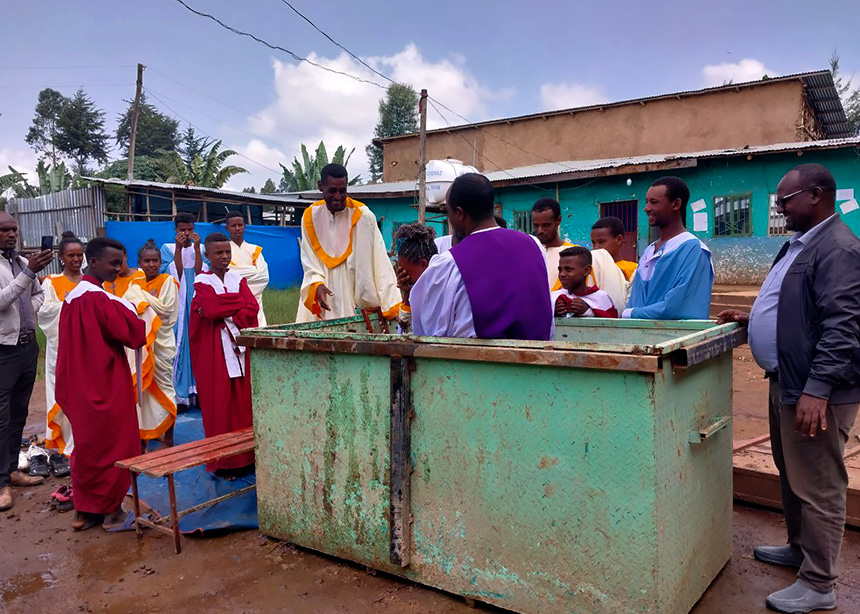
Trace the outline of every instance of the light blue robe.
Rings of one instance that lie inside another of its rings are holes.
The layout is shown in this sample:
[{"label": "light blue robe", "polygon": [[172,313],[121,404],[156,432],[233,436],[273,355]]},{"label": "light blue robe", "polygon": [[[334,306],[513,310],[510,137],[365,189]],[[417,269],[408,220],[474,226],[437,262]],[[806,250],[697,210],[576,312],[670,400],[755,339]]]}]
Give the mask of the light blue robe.
[{"label": "light blue robe", "polygon": [[710,308],[714,274],[710,252],[704,244],[689,233],[684,233],[669,241],[655,254],[652,243],[643,255],[633,281],[630,298],[623,316],[639,319],[672,320],[693,319],[707,320],[710,316]]},{"label": "light blue robe", "polygon": [[162,266],[161,273],[168,273],[176,279],[180,285],[178,301],[178,317],[174,330],[176,341],[176,355],[174,361],[173,379],[176,393],[176,404],[188,405],[190,394],[196,394],[196,385],[190,357],[190,344],[188,327],[190,316],[190,308],[194,293],[195,271],[194,265],[195,255],[193,246],[183,248],[182,254],[183,262],[183,270],[180,274],[176,268],[174,260],[175,243],[168,243],[161,247]]}]

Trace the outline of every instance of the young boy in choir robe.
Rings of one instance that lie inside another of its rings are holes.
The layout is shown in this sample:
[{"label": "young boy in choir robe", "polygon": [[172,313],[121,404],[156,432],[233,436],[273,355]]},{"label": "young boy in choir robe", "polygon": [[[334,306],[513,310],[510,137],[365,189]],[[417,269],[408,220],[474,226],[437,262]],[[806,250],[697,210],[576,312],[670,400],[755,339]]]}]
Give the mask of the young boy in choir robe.
[{"label": "young boy in choir robe", "polygon": [[613,216],[601,217],[592,227],[591,239],[594,250],[605,249],[613,259],[616,265],[622,272],[629,283],[632,279],[637,267],[637,263],[622,259],[621,252],[625,233],[625,229],[622,220]]},{"label": "young boy in choir robe", "polygon": [[162,263],[161,273],[168,273],[179,283],[178,310],[175,333],[177,351],[174,363],[174,386],[178,411],[184,411],[193,400],[196,388],[190,355],[188,326],[196,276],[206,268],[201,250],[201,238],[195,231],[195,216],[184,212],[176,215],[174,219],[176,235],[175,242],[165,244],[161,247]]},{"label": "young boy in choir robe", "polygon": [[97,236],[86,247],[87,273],[67,296],[60,315],[56,381],[56,398],[70,422],[76,443],[71,458],[71,476],[76,516],[71,528],[82,530],[101,524],[106,531],[133,529],[121,505],[131,483],[129,470],[115,467],[115,462],[140,455],[140,444],[132,378],[125,348],[138,349],[146,344],[146,327],[130,303],[105,291],[102,284],[114,281],[122,268],[123,245],[114,240]]},{"label": "young boy in choir robe", "polygon": [[617,318],[619,314],[608,293],[593,286],[588,286],[586,281],[591,272],[592,253],[584,247],[575,246],[565,249],[560,253],[559,266],[559,279],[562,285],[562,289],[553,292],[551,298],[556,317],[584,317]]},{"label": "young boy in choir robe", "polygon": [[145,277],[135,281],[135,287],[140,288],[143,298],[160,321],[146,359],[151,362],[151,369],[143,369],[152,374],[144,380],[141,402],[138,407],[138,416],[141,441],[161,438],[167,448],[173,445],[173,431],[176,415],[175,393],[173,385],[173,364],[176,352],[176,345],[173,331],[178,311],[178,282],[167,273],[159,273],[162,263],[161,255],[158,247],[151,238],[138,252],[138,264]]},{"label": "young boy in choir robe", "polygon": [[429,265],[431,259],[438,253],[434,229],[417,222],[401,225],[395,236],[395,246],[398,256],[395,266],[398,287],[401,292],[402,301],[398,318],[401,328],[401,332],[405,334],[411,332],[411,308],[409,300],[411,289]]},{"label": "young boy in choir robe", "polygon": [[78,284],[82,277],[81,271],[84,259],[84,245],[72,232],[64,232],[58,247],[58,255],[63,269],[61,273],[47,276],[41,285],[46,298],[37,314],[39,325],[45,335],[46,340],[45,355],[45,379],[47,412],[46,447],[56,449],[61,455],[70,456],[75,446],[70,423],[56,400],[55,385],[60,313],[66,297]]},{"label": "young boy in choir robe", "polygon": [[554,322],[544,256],[541,249],[530,235],[499,227],[494,218],[495,195],[490,181],[479,173],[469,173],[456,178],[449,190],[446,205],[450,224],[462,240],[450,250],[433,258],[410,291],[413,327],[416,335],[493,339],[547,340],[552,339]]},{"label": "young boy in choir robe", "polygon": [[[205,239],[205,254],[210,263],[210,271],[196,277],[190,322],[191,357],[195,372],[202,375],[198,380],[198,395],[206,438],[242,429],[252,425],[250,361],[245,348],[237,345],[236,341],[242,328],[257,327],[259,306],[245,279],[229,269],[232,253],[230,239],[221,233],[211,233]],[[254,463],[254,453],[250,452],[207,464],[206,469],[224,477],[233,477],[249,470]]]},{"label": "young boy in choir robe", "polygon": [[262,247],[244,241],[245,229],[245,221],[242,214],[237,211],[231,211],[225,217],[225,227],[231,240],[232,256],[230,270],[238,274],[246,280],[259,305],[258,320],[258,326],[263,327],[267,325],[263,307],[263,294],[269,283],[269,271],[267,263],[262,252]]},{"label": "young boy in choir robe", "polygon": [[621,316],[627,318],[665,320],[686,319],[709,319],[714,272],[709,248],[685,229],[684,214],[691,193],[685,182],[678,177],[659,177],[647,191],[645,211],[650,225],[659,229],[659,239],[647,247],[640,260],[631,288],[630,299]]}]

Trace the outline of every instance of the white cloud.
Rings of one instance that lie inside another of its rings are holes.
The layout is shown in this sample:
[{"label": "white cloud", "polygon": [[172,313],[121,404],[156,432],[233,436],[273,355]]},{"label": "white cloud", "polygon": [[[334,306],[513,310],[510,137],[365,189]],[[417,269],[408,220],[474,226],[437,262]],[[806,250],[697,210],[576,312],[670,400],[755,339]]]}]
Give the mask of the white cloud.
[{"label": "white cloud", "polygon": [[702,71],[706,87],[719,86],[730,82],[737,83],[760,80],[766,74],[770,76],[777,76],[777,72],[767,68],[764,63],[758,60],[748,58],[743,59],[736,63],[727,63],[705,66]]},{"label": "white cloud", "polygon": [[[276,99],[256,115],[265,121],[249,120],[248,130],[275,143],[264,143],[257,138],[245,142],[230,140],[231,148],[273,169],[279,169],[278,162],[289,165],[303,142],[312,151],[321,140],[325,142],[331,156],[338,145],[344,145],[348,149],[356,148],[348,165],[351,174],[368,178],[368,165],[364,148],[370,143],[377,120],[379,102],[384,96],[384,90],[373,85],[319,69],[306,63],[294,64],[273,60],[273,68]],[[435,61],[424,58],[415,44],[409,44],[401,51],[391,56],[365,58],[366,62],[396,81],[412,85],[418,91],[425,87],[430,95],[470,120],[475,121],[487,118],[489,103],[512,96],[513,90],[494,91],[480,84],[465,66],[465,59],[457,55]],[[315,63],[368,80],[384,83],[383,79],[344,53],[335,58],[326,58],[313,53],[307,57]],[[235,158],[230,163],[244,165],[252,174],[236,176],[230,183],[230,187],[254,185],[258,188],[272,173],[245,159]],[[431,107],[428,116],[428,129],[447,125]],[[453,125],[464,121],[444,109],[439,109]]]},{"label": "white cloud", "polygon": [[588,106],[602,103],[608,100],[601,86],[594,86],[577,83],[551,83],[543,84],[540,91],[543,108],[547,110],[552,110]]}]

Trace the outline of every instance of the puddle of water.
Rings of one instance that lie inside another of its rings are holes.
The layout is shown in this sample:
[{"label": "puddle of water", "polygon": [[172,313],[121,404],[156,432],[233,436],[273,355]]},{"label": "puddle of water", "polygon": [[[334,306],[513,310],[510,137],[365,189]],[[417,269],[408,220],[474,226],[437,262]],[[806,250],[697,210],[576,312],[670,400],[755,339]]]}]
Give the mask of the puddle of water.
[{"label": "puddle of water", "polygon": [[19,573],[13,576],[1,586],[3,602],[8,603],[16,599],[36,593],[42,590],[53,587],[58,581],[55,575],[50,571],[41,571],[43,572],[29,573],[25,574]]}]

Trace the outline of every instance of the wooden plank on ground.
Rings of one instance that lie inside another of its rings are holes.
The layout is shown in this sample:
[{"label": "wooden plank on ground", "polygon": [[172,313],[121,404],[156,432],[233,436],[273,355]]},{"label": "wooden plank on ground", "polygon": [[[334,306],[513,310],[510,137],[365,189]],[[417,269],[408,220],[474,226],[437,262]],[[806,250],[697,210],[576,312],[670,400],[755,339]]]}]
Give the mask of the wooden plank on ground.
[{"label": "wooden plank on ground", "polygon": [[[734,496],[737,500],[781,510],[781,497],[778,471],[773,462],[769,437],[765,436],[754,439],[735,442],[733,460]],[[846,449],[845,456],[849,477],[846,511],[846,524],[860,529],[860,445]]]}]

